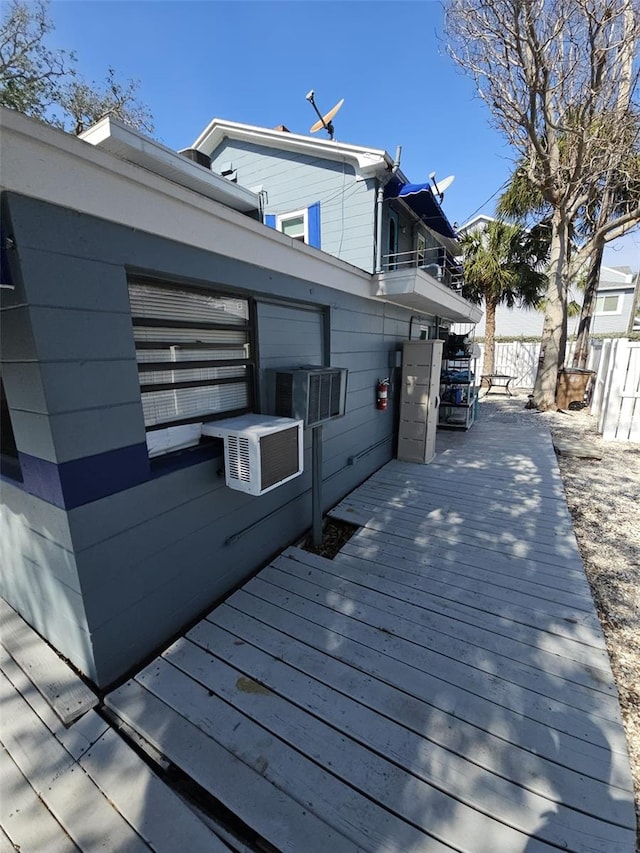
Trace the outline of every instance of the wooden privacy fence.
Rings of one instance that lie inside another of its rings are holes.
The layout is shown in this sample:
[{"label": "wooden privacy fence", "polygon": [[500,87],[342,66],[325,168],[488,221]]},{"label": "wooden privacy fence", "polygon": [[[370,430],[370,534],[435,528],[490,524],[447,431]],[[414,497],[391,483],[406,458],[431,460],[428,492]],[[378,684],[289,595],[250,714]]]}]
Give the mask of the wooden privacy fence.
[{"label": "wooden privacy fence", "polygon": [[[598,430],[605,440],[640,441],[640,342],[621,338],[593,340],[590,347],[587,368],[596,371],[595,386],[590,409],[598,420]],[[533,388],[538,365],[540,342],[511,341],[495,343],[495,372],[515,376],[513,387]],[[480,344],[481,354],[478,367],[479,377],[484,373],[484,344]],[[567,346],[566,365],[571,366],[574,343]]]}]

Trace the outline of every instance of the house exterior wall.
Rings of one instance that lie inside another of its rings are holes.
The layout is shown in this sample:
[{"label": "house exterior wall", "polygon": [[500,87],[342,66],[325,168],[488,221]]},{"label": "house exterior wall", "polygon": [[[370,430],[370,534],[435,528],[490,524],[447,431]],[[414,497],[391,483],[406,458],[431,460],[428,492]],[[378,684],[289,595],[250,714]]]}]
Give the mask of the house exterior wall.
[{"label": "house exterior wall", "polygon": [[353,166],[346,162],[338,162],[243,141],[226,139],[212,154],[212,168],[215,173],[231,167],[239,184],[252,189],[263,188],[267,194],[265,213],[278,215],[293,212],[320,201],[321,250],[369,272],[373,272],[373,236],[375,232],[375,180],[357,180]]},{"label": "house exterior wall", "polygon": [[[127,286],[128,271],[238,293],[257,299],[261,388],[265,370],[280,363],[298,365],[323,354],[326,362],[349,369],[347,415],[324,427],[324,505],[328,508],[393,456],[394,404],[384,413],[375,409],[375,382],[389,374],[390,359],[409,335],[411,312],[311,281],[15,193],[3,196],[14,243],[12,259],[16,289],[2,314],[7,398],[23,467],[24,483],[3,484],[5,524],[13,531],[0,593],[94,682],[104,687],[122,676],[311,526],[310,438],[306,435],[305,474],[258,499],[225,487],[221,441],[211,456],[188,465],[148,463]],[[304,347],[294,338],[300,328],[291,319],[309,318]],[[25,542],[20,551],[14,547],[16,537]]]},{"label": "house exterior wall", "polygon": [[[527,308],[509,308],[501,304],[496,311],[496,337],[528,337],[537,338],[541,336],[545,312]],[[615,288],[609,287],[598,291],[598,295],[620,295],[619,313],[613,314],[595,313],[592,320],[591,330],[592,334],[600,334],[623,333],[627,330],[633,302],[633,288]],[[568,319],[568,331],[569,337],[576,334],[579,317],[575,316]],[[485,336],[485,315],[482,319],[475,328],[475,335],[480,338]]]}]

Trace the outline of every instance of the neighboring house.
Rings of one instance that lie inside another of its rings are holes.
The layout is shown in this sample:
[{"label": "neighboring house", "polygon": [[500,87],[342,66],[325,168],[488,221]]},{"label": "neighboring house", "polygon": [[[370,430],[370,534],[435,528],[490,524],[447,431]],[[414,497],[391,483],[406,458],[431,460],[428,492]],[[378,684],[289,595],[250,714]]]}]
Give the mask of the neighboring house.
[{"label": "neighboring house", "polygon": [[[634,275],[629,267],[612,267],[602,266],[597,294],[595,311],[592,319],[591,334],[612,334],[624,333],[628,331],[633,308],[635,288]],[[544,317],[544,312],[529,308],[510,307],[499,305],[496,312],[496,338],[534,338],[541,337]],[[492,221],[494,217],[478,215],[458,229],[461,234],[485,229],[488,222]],[[568,331],[569,337],[576,334],[579,315],[568,317]],[[569,299],[580,305],[582,301],[582,291],[574,286],[570,291]],[[484,315],[475,328],[475,337],[485,337]],[[466,325],[463,330],[468,331],[473,327]]]},{"label": "neighboring house", "polygon": [[[304,473],[255,498],[226,486],[222,439],[207,435],[220,419],[243,413],[270,414],[269,370],[319,363],[348,369],[346,414],[325,424],[322,481],[324,509],[328,509],[395,454],[398,357],[405,339],[444,332],[443,324],[477,319],[480,313],[453,290],[419,270],[373,275],[260,223],[260,196],[106,117],[80,139],[4,108],[0,115],[2,156],[2,529],[0,536],[0,594],[89,679],[103,687],[122,677],[261,566],[273,554],[301,536],[311,525],[311,439],[304,433]],[[385,377],[391,378],[391,403],[386,411],[376,409],[376,384]]]},{"label": "neighboring house", "polygon": [[441,208],[437,195],[428,184],[410,184],[395,161],[386,151],[290,133],[284,126],[272,129],[236,123],[215,118],[193,144],[193,148],[210,158],[213,171],[261,195],[265,223],[293,238],[317,247],[368,272],[379,273],[381,290],[387,286],[385,274],[390,271],[411,271],[412,280],[418,267],[422,286],[442,284],[460,290],[462,273],[456,259],[460,252],[456,234]]}]

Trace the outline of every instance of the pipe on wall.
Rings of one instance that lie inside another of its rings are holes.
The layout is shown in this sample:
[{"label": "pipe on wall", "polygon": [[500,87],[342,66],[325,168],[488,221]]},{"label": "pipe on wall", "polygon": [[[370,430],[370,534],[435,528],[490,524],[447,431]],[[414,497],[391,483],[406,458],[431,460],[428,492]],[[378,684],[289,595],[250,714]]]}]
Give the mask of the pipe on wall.
[{"label": "pipe on wall", "polygon": [[384,179],[380,179],[377,191],[376,206],[376,230],[375,253],[374,271],[376,274],[382,272],[382,210],[384,198],[384,189],[386,185],[398,171],[400,164],[400,159],[402,147],[398,145],[396,151],[395,158],[390,171]]}]

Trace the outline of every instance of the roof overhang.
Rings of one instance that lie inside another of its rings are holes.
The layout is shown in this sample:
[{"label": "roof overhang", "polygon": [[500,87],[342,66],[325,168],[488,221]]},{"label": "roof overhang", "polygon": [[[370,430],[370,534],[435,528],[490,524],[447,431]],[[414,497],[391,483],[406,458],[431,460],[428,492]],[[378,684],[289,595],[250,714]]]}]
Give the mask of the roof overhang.
[{"label": "roof overhang", "polygon": [[386,184],[384,193],[386,199],[399,199],[405,203],[427,227],[436,232],[440,236],[456,241],[457,235],[443,211],[431,188],[430,183],[414,184],[403,182],[396,175]]},{"label": "roof overhang", "polygon": [[257,194],[241,186],[233,184],[205,167],[161,144],[145,137],[110,116],[106,116],[98,122],[79,135],[80,139],[122,159],[139,166],[221,203],[234,210],[245,213],[259,211],[259,199]]},{"label": "roof overhang", "polygon": [[376,298],[422,314],[428,314],[455,322],[477,324],[482,317],[483,313],[480,307],[471,303],[445,285],[433,278],[427,273],[419,269],[378,273],[373,277],[372,288],[372,295]]},{"label": "roof overhang", "polygon": [[348,161],[352,164],[358,177],[365,178],[385,175],[391,170],[393,162],[389,154],[381,149],[368,148],[332,140],[318,139],[286,131],[255,126],[214,118],[201,134],[196,139],[191,147],[209,155],[227,138],[256,144],[281,150],[302,153],[340,162]]}]

